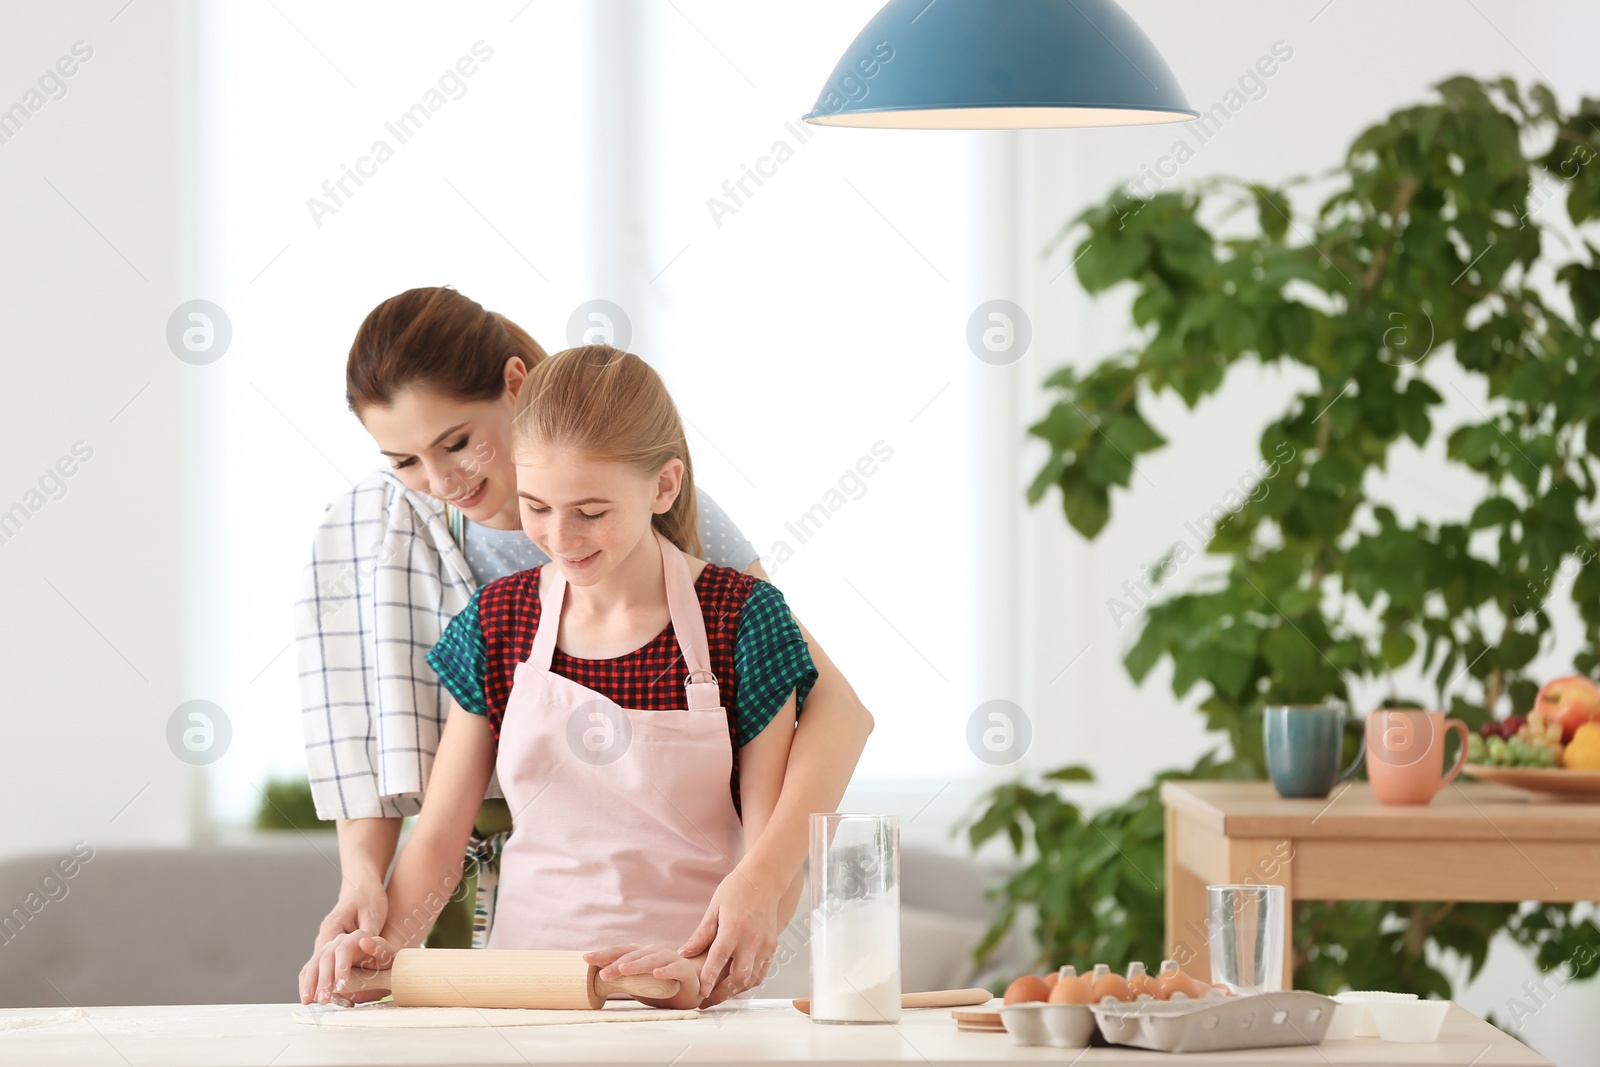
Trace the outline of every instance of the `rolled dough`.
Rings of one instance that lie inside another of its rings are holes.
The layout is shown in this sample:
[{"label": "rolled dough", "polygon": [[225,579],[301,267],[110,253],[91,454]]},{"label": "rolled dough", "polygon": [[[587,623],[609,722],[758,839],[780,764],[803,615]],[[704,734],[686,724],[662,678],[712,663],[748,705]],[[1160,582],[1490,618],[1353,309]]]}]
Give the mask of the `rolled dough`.
[{"label": "rolled dough", "polygon": [[8,1031],[23,1030],[58,1025],[63,1023],[81,1020],[87,1020],[88,1016],[81,1008],[74,1007],[48,1016],[21,1016],[0,1018],[0,1031]]},{"label": "rolled dough", "polygon": [[694,1009],[674,1010],[643,1007],[633,1008],[610,1007],[596,1010],[578,1009],[525,1009],[450,1007],[406,1007],[387,1002],[349,1007],[322,1007],[293,1013],[294,1022],[318,1026],[401,1028],[439,1028],[523,1026],[586,1023],[646,1022],[697,1018],[700,1013]]}]

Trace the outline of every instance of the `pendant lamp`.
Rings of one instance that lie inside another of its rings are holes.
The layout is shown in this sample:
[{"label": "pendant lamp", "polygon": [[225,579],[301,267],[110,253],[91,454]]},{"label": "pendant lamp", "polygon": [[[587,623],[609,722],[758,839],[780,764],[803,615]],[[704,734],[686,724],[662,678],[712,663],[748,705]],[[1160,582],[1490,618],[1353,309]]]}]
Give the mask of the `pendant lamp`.
[{"label": "pendant lamp", "polygon": [[1134,125],[1184,121],[1197,117],[1164,60],[1134,21],[1110,0],[889,0],[846,50],[804,121],[819,125],[908,129],[1004,129]]}]

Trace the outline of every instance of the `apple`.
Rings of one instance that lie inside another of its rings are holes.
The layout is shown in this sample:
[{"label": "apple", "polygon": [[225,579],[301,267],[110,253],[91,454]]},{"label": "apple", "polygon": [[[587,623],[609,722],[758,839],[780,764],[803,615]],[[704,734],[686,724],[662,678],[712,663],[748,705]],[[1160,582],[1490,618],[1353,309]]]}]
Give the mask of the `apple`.
[{"label": "apple", "polygon": [[1578,727],[1587,722],[1600,719],[1600,686],[1585,676],[1565,676],[1548,681],[1540,690],[1535,704],[1547,720],[1561,723],[1564,742],[1570,742]]}]

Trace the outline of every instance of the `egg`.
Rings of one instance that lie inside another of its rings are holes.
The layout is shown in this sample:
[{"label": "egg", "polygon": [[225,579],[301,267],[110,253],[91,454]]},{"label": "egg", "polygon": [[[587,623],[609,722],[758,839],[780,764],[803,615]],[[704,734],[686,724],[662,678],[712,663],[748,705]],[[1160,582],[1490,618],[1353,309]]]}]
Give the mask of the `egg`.
[{"label": "egg", "polygon": [[1166,995],[1160,999],[1169,999],[1173,996],[1180,993],[1192,999],[1199,999],[1203,997],[1209,986],[1183,972],[1181,968],[1175,966],[1169,970],[1165,968],[1156,981],[1160,983]]},{"label": "egg", "polygon": [[1096,1003],[1109,996],[1121,1001],[1130,1001],[1134,999],[1126,979],[1114,973],[1107,973],[1094,981],[1092,988],[1092,995]]},{"label": "egg", "polygon": [[1139,962],[1134,962],[1129,964],[1127,983],[1132,998],[1136,1000],[1141,994],[1156,995],[1153,986],[1153,977],[1149,975],[1143,963]]},{"label": "egg", "polygon": [[1051,991],[1047,1002],[1054,1004],[1089,1004],[1095,1001],[1090,985],[1086,979],[1073,974],[1062,975]]},{"label": "egg", "polygon": [[1051,989],[1042,978],[1032,975],[1024,975],[1012,982],[1006,990],[1003,998],[1006,1005],[1045,1001],[1050,997]]},{"label": "egg", "polygon": [[1047,985],[1053,990],[1057,983],[1062,977],[1076,976],[1076,968],[1072,965],[1065,965],[1048,973],[1044,978]]},{"label": "egg", "polygon": [[1160,972],[1149,979],[1149,990],[1157,1000],[1168,1000],[1174,990],[1180,988],[1176,983],[1179,973],[1177,966],[1172,960],[1165,961]]}]

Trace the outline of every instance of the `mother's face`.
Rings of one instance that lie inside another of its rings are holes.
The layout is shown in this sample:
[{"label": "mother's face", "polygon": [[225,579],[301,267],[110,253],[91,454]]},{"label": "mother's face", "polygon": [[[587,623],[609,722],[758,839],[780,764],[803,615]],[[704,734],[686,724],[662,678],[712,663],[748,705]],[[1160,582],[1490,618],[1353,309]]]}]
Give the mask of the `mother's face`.
[{"label": "mother's face", "polygon": [[509,383],[506,395],[494,401],[462,401],[419,386],[398,393],[390,406],[365,408],[360,412],[362,422],[405,486],[457,505],[473,522],[492,523],[498,516],[513,528],[518,522],[515,466],[511,457],[510,436],[515,386]]}]

